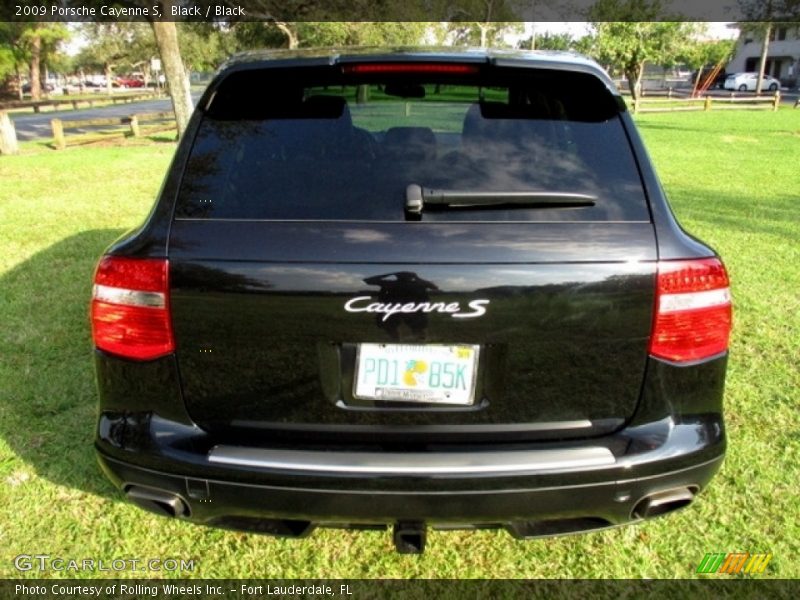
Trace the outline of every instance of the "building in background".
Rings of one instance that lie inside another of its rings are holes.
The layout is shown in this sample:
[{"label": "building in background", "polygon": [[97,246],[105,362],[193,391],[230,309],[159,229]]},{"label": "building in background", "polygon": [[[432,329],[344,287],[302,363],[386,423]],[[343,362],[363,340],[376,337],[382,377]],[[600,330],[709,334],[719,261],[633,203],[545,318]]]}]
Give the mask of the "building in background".
[{"label": "building in background", "polygon": [[[795,24],[775,24],[771,33],[767,59],[765,73],[779,79],[784,86],[795,88],[798,82],[798,72],[800,68],[800,27]],[[739,36],[733,58],[725,69],[728,73],[741,72],[758,72],[762,46],[762,40],[755,34],[744,31]]]}]

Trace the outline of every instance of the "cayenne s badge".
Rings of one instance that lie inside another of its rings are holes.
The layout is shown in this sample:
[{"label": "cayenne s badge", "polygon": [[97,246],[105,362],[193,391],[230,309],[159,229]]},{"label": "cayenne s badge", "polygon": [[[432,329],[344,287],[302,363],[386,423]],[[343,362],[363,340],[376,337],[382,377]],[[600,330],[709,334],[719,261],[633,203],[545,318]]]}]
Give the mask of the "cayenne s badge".
[{"label": "cayenne s badge", "polygon": [[469,312],[463,312],[460,302],[424,302],[392,303],[374,302],[372,296],[360,296],[348,300],[344,305],[345,310],[352,313],[362,312],[383,314],[382,321],[388,320],[392,315],[399,314],[426,313],[436,312],[449,314],[454,318],[474,318],[483,316],[486,312],[486,307],[491,301],[487,299],[478,299],[468,302]]}]

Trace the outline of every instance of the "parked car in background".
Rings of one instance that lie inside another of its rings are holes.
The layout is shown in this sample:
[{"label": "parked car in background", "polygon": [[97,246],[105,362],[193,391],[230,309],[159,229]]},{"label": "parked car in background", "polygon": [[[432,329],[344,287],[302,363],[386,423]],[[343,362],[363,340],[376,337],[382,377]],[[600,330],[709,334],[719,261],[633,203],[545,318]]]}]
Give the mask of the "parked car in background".
[{"label": "parked car in background", "polygon": [[[103,78],[87,78],[84,82],[84,87],[91,88],[106,88],[106,80],[103,76]],[[117,79],[112,79],[111,84],[112,88],[118,88],[122,86]]]},{"label": "parked car in background", "polygon": [[[734,73],[727,76],[724,83],[724,89],[728,90],[745,91],[756,91],[758,80],[758,73],[752,72],[743,72],[741,73]],[[781,85],[779,80],[770,76],[763,76],[761,90],[766,91],[774,92],[780,89]]]},{"label": "parked car in background", "polygon": [[676,221],[631,115],[610,78],[595,62],[571,53],[356,49],[250,53],[229,61],[203,93],[148,220],[107,249],[95,273],[91,314],[99,399],[96,447],[103,470],[131,501],[148,511],[213,526],[302,538],[318,526],[371,529],[392,527],[398,552],[422,552],[427,528],[503,528],[519,538],[575,533],[642,521],[688,506],[707,485],[723,460],[726,443],[722,404],[731,322],[731,300],[726,269],[712,248],[686,233]]},{"label": "parked car in background", "polygon": [[[41,82],[41,91],[44,93],[50,93],[54,91],[54,85],[46,82]],[[32,86],[30,82],[23,84],[22,89],[23,94],[30,94]]]},{"label": "parked car in background", "polygon": [[118,77],[116,81],[121,86],[127,88],[137,88],[144,87],[144,80],[132,77]]}]

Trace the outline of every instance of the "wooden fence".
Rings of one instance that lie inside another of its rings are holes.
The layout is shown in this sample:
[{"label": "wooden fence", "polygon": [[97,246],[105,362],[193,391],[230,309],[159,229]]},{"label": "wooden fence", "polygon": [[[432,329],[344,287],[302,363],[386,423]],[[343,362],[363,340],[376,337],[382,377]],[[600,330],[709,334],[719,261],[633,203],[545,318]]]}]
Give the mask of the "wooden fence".
[{"label": "wooden fence", "polygon": [[689,111],[708,111],[718,109],[770,109],[776,112],[780,105],[781,96],[780,91],[776,91],[773,96],[736,96],[732,94],[728,96],[712,96],[708,95],[701,97],[680,96],[669,93],[656,95],[651,93],[645,96],[641,96],[632,101],[628,99],[630,105],[634,113]]},{"label": "wooden fence", "polygon": [[84,144],[121,136],[139,137],[144,134],[149,134],[176,128],[173,112],[161,112],[159,113],[140,113],[121,118],[103,118],[84,120],[71,120],[63,121],[57,118],[51,119],[54,148],[60,150],[68,146],[65,130],[85,129],[92,128],[88,132],[73,134],[71,143],[75,144],[79,143]]},{"label": "wooden fence", "polygon": [[116,95],[98,95],[95,97],[73,97],[65,96],[57,99],[53,99],[34,101],[13,101],[4,103],[0,103],[0,110],[13,110],[32,109],[34,113],[40,113],[42,109],[50,107],[54,110],[58,110],[61,106],[71,106],[75,111],[79,108],[90,107],[101,104],[109,104],[126,103],[162,97],[162,95],[155,92],[149,91],[150,92],[120,93]]}]

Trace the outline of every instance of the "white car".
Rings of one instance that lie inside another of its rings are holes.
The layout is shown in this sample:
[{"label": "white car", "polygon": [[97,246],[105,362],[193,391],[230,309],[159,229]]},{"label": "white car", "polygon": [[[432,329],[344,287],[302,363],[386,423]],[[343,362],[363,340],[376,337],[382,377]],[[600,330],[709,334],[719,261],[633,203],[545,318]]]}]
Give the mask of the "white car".
[{"label": "white car", "polygon": [[[745,72],[743,73],[735,73],[728,76],[725,80],[723,88],[728,90],[749,91],[755,91],[758,79],[758,73],[752,72]],[[780,81],[770,76],[765,75],[762,80],[761,90],[773,92],[778,90],[781,86]]]}]

